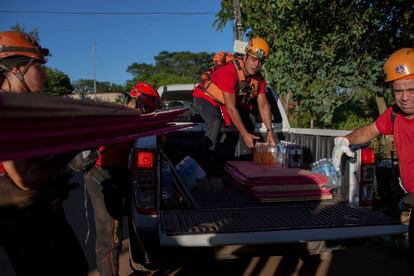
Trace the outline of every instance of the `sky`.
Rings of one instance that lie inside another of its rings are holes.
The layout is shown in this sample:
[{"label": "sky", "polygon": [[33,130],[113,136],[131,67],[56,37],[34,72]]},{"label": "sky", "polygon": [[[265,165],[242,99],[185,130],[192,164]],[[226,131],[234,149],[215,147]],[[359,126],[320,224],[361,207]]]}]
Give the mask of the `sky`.
[{"label": "sky", "polygon": [[[26,32],[38,28],[40,44],[51,51],[52,55],[46,65],[68,74],[72,82],[78,79],[93,79],[93,51],[95,53],[96,77],[97,81],[107,81],[118,84],[124,84],[127,80],[132,79],[132,75],[126,72],[128,65],[135,63],[147,63],[154,64],[154,57],[162,51],[176,52],[180,51],[203,52],[232,51],[234,38],[233,27],[229,24],[221,31],[217,31],[213,24],[216,14],[220,9],[220,0],[64,0],[0,0],[0,30],[5,31],[18,23],[24,26]],[[99,12],[122,13],[215,13],[198,15],[166,14],[118,14],[114,15],[90,14],[68,14],[68,12],[95,13]],[[31,11],[66,12],[66,14],[58,13],[16,13],[16,11]]]}]

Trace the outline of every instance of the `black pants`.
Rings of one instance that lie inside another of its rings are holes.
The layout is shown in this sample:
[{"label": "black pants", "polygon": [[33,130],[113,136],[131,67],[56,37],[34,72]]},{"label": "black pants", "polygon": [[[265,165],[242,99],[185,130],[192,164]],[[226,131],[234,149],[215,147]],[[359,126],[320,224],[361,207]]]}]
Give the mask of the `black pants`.
[{"label": "black pants", "polygon": [[81,246],[75,234],[66,219],[61,204],[61,200],[55,193],[54,189],[38,191],[23,191],[13,184],[9,178],[0,176],[0,246],[3,246],[14,269],[17,275],[87,275],[88,271],[88,265]]},{"label": "black pants", "polygon": [[[207,129],[205,135],[206,141],[205,143],[208,150],[212,151],[216,150],[218,139],[220,132],[220,128],[224,125],[221,113],[218,107],[214,106],[206,100],[199,98],[194,98],[194,104],[200,115],[207,125]],[[245,127],[249,133],[253,133],[255,128],[256,119],[254,115],[246,110],[239,108],[238,110],[243,123]],[[239,139],[236,146],[235,152],[235,156],[239,156],[251,154],[251,152],[244,142],[243,138],[239,134]]]},{"label": "black pants", "polygon": [[122,247],[122,239],[123,225],[122,221],[125,210],[125,201],[129,195],[130,179],[130,174],[128,169],[105,169],[95,166],[86,174],[85,183],[94,211],[94,216],[96,232],[96,259],[98,270],[101,275],[118,275],[119,263],[119,257]]},{"label": "black pants", "polygon": [[412,274],[413,276],[414,274],[414,207],[411,207],[409,225],[408,237],[409,239],[409,261],[411,266]]}]

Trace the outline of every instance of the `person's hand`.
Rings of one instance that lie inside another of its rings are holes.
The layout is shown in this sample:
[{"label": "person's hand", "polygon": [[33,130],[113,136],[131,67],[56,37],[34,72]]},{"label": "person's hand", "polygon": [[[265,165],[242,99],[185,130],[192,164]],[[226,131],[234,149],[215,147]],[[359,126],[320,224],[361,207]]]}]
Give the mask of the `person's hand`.
[{"label": "person's hand", "polygon": [[414,209],[414,194],[408,193],[402,198],[402,202],[405,204],[409,206],[409,207]]},{"label": "person's hand", "polygon": [[276,141],[275,136],[273,132],[269,132],[268,131],[267,136],[266,142],[272,144],[272,145],[276,145]]},{"label": "person's hand", "polygon": [[254,144],[255,144],[254,140],[258,140],[261,138],[259,137],[249,133],[246,133],[248,134],[242,136],[244,141],[246,145],[249,149],[253,149],[254,148]]},{"label": "person's hand", "polygon": [[334,140],[335,146],[332,153],[332,158],[333,164],[336,170],[339,171],[340,169],[341,158],[343,153],[344,153],[349,157],[354,157],[355,153],[350,150],[349,145],[349,141],[347,138],[343,137],[335,137]]}]

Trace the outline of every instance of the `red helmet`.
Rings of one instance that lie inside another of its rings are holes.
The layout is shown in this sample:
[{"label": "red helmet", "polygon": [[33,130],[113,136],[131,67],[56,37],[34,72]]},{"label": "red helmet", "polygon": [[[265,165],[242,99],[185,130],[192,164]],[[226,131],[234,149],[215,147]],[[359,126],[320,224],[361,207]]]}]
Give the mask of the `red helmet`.
[{"label": "red helmet", "polygon": [[136,85],[131,88],[130,92],[130,96],[139,100],[139,102],[142,102],[144,108],[149,108],[155,110],[161,108],[160,96],[155,88],[148,84],[143,82],[138,82]]}]

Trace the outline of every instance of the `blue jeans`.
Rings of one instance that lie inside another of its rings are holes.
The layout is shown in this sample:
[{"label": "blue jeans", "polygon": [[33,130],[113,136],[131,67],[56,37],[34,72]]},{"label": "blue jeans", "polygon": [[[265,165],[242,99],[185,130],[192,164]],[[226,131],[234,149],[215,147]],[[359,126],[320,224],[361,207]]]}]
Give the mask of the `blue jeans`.
[{"label": "blue jeans", "polygon": [[119,263],[119,257],[122,247],[122,220],[124,213],[125,202],[128,198],[130,183],[130,173],[128,169],[105,169],[95,166],[87,174],[85,180],[89,197],[91,201],[94,212],[94,216],[96,232],[96,247],[95,245],[97,268],[101,275],[118,275]]}]

